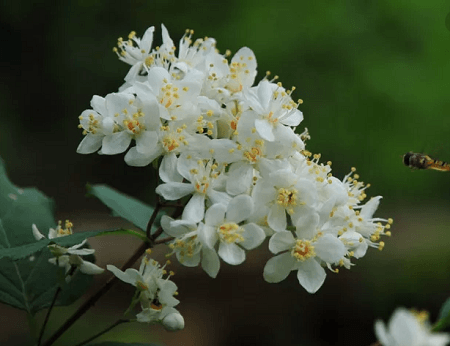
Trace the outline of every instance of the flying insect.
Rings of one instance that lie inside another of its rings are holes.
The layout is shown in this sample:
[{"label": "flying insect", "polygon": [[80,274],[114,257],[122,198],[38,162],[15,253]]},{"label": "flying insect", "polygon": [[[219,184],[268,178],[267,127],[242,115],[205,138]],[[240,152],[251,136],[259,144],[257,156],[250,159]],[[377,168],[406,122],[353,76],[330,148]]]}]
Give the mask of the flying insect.
[{"label": "flying insect", "polygon": [[413,169],[431,169],[441,171],[450,171],[450,164],[444,161],[436,160],[425,154],[410,152],[403,155],[403,163],[407,166]]}]

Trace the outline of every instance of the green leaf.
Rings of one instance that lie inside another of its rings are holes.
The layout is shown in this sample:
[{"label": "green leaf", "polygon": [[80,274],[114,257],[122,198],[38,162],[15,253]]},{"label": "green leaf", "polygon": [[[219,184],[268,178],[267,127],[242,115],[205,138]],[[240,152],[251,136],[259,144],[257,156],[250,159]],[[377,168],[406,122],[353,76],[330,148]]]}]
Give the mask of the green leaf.
[{"label": "green leaf", "polygon": [[[33,188],[20,189],[12,184],[7,177],[3,163],[0,158],[0,252],[14,252],[13,248],[25,247],[22,253],[18,253],[18,257],[23,259],[16,261],[5,257],[0,260],[0,301],[33,314],[39,310],[49,306],[58,285],[58,268],[47,261],[52,256],[47,248],[39,252],[39,248],[45,247],[44,243],[37,245],[32,233],[31,227],[34,222],[39,229],[45,232],[51,227],[56,227],[53,212],[53,202],[38,190]],[[68,305],[81,296],[89,288],[93,277],[78,273],[64,289],[56,303],[58,305]],[[36,251],[35,255],[28,255]]]},{"label": "green leaf", "polygon": [[442,330],[446,328],[450,325],[450,298],[448,298],[441,308],[437,322],[433,328],[433,331],[438,331]]},{"label": "green leaf", "polygon": [[95,185],[87,185],[88,192],[99,199],[113,211],[113,215],[121,217],[129,221],[142,230],[145,231],[148,223],[153,212],[154,208],[134,198],[119,192],[116,190],[106,185],[100,184]]},{"label": "green leaf", "polygon": [[[13,260],[19,260],[28,257],[54,243],[64,247],[68,247],[79,244],[87,238],[106,235],[115,235],[119,234],[132,235],[137,237],[144,241],[147,241],[146,236],[143,232],[140,231],[121,229],[115,230],[104,230],[83,232],[51,239],[42,239],[38,241],[34,241],[33,243],[26,244],[16,247],[0,248],[0,258],[7,257]],[[0,227],[0,238],[5,235],[4,229]]]}]

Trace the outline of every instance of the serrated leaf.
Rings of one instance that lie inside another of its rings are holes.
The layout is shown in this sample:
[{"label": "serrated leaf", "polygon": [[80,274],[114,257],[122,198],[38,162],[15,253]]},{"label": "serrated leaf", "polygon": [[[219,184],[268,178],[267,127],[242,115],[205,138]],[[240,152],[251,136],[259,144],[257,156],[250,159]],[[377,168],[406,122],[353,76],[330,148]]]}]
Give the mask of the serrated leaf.
[{"label": "serrated leaf", "polygon": [[[0,301],[4,303],[26,311],[31,314],[50,305],[54,294],[58,286],[58,267],[47,262],[51,255],[47,249],[42,250],[41,244],[37,245],[32,233],[31,227],[34,222],[39,229],[47,231],[51,227],[56,227],[53,212],[53,201],[37,190],[33,188],[20,189],[13,185],[7,178],[2,159],[0,160],[0,250],[7,252],[14,248],[25,246],[24,252],[18,255],[24,259],[14,261],[9,258],[0,258]],[[68,305],[83,294],[89,286],[92,280],[90,276],[78,273],[65,288],[57,301],[55,305]],[[28,256],[23,254],[33,252],[38,251],[34,255]]]},{"label": "serrated leaf", "polygon": [[[50,244],[54,243],[66,248],[74,245],[79,244],[86,239],[92,237],[108,234],[112,235],[126,232],[128,233],[133,232],[127,230],[119,229],[117,230],[107,230],[93,231],[83,232],[56,238],[51,239],[42,239],[38,241],[34,241],[33,243],[26,244],[16,247],[0,248],[0,258],[7,257],[13,260],[19,260],[28,257],[37,252],[45,248]],[[0,227],[0,240],[5,234],[4,229]]]},{"label": "serrated leaf", "polygon": [[148,222],[154,210],[154,208],[134,198],[124,194],[106,185],[100,184],[95,185],[88,185],[88,192],[99,199],[114,212],[112,213],[129,221],[142,230],[146,230]]}]

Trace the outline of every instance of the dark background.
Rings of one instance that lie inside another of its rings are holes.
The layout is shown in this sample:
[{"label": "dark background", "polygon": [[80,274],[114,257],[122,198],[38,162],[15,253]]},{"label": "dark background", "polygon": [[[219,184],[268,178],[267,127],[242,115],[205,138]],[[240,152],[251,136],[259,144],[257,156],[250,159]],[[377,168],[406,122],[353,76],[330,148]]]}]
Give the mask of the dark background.
[{"label": "dark background", "polygon": [[[308,127],[312,138],[306,148],[333,162],[333,174],[340,179],[355,165],[363,181],[372,183],[367,195],[384,197],[376,217],[394,217],[393,234],[382,253],[373,249],[349,271],[343,270],[337,275],[329,272],[324,286],[314,295],[307,294],[292,275],[281,284],[266,284],[262,278],[262,269],[269,256],[266,243],[250,255],[243,265],[234,268],[223,263],[217,279],[211,279],[199,269],[191,269],[174,265],[181,303],[178,308],[186,320],[186,328],[180,333],[169,333],[154,325],[120,326],[102,339],[135,342],[156,342],[167,345],[367,345],[375,341],[372,324],[377,317],[386,320],[397,306],[430,310],[432,320],[449,294],[450,242],[450,173],[410,170],[402,165],[401,156],[408,151],[425,152],[441,160],[450,160],[450,5],[443,1],[325,1],[314,3],[305,1],[262,2],[258,0],[237,0],[220,3],[201,1],[4,1],[0,6],[2,38],[0,98],[0,156],[5,160],[11,180],[18,186],[35,186],[56,201],[58,219],[71,218],[77,232],[120,225],[97,200],[85,198],[85,183],[105,183],[147,202],[152,203],[156,177],[151,168],[133,168],[125,165],[122,156],[77,155],[75,150],[82,137],[77,117],[89,104],[92,95],[105,95],[118,89],[129,67],[118,60],[112,50],[118,37],[125,37],[134,29],[140,37],[150,25],[156,26],[155,45],[160,44],[160,24],[164,23],[177,44],[187,27],[195,30],[195,37],[213,36],[221,53],[248,45],[254,52],[258,60],[259,81],[268,69],[288,88],[296,86],[294,99],[303,98],[304,127]],[[58,345],[69,345],[114,322],[127,307],[133,289],[120,284],[61,339]],[[21,345],[26,343],[27,324],[25,313],[0,305],[0,345]],[[92,241],[100,266],[110,262],[120,266],[139,244],[119,238]],[[68,312],[58,308],[50,328],[56,328]],[[155,259],[163,260],[163,249],[155,252]]]}]

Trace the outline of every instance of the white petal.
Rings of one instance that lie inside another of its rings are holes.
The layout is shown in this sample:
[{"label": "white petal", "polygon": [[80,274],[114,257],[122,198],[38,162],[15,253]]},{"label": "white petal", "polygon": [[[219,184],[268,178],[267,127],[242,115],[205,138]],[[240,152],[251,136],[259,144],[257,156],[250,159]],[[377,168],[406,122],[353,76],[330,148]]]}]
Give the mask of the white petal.
[{"label": "white petal", "polygon": [[303,113],[297,109],[294,109],[288,117],[282,119],[281,123],[288,126],[298,126],[303,119]]},{"label": "white petal", "polygon": [[161,180],[167,183],[168,182],[181,182],[183,178],[178,172],[177,169],[177,157],[174,153],[170,153],[172,154],[164,155],[159,169],[159,173]]},{"label": "white petal", "polygon": [[136,283],[139,279],[139,281],[143,281],[143,279],[141,275],[137,270],[133,268],[129,268],[124,272],[119,269],[113,265],[107,265],[107,270],[111,271],[117,278],[125,282],[134,285],[132,286],[136,286]]},{"label": "white petal", "polygon": [[231,243],[221,242],[219,246],[219,250],[218,253],[221,258],[227,263],[233,265],[237,265],[242,263],[245,259],[245,251],[234,243]]},{"label": "white petal", "polygon": [[279,232],[285,230],[287,225],[285,209],[277,204],[271,207],[269,212],[267,221],[270,227],[276,231],[277,232]]},{"label": "white petal", "polygon": [[375,323],[375,333],[378,340],[383,345],[389,345],[393,344],[393,343],[390,337],[387,332],[386,328],[384,324],[381,320],[377,320]]},{"label": "white petal", "polygon": [[154,26],[152,26],[147,29],[142,38],[139,46],[141,50],[145,50],[145,53],[149,54],[151,49],[153,38],[153,33],[155,29]]},{"label": "white petal", "polygon": [[265,280],[270,283],[276,283],[281,281],[285,279],[289,274],[291,272],[295,262],[295,260],[290,253],[286,253],[279,255],[272,258],[267,262],[265,266],[263,275]]},{"label": "white petal", "polygon": [[130,105],[130,103],[129,102],[135,98],[133,94],[125,93],[109,93],[105,98],[106,107],[108,112],[108,114],[102,114],[105,116],[107,115],[112,117],[116,115],[117,114],[122,114],[124,109],[128,109]]},{"label": "white petal", "polygon": [[242,226],[244,230],[244,231],[243,235],[245,240],[239,244],[248,250],[249,250],[253,249],[260,245],[264,240],[266,236],[265,233],[262,228],[257,225],[253,223],[249,223]]},{"label": "white petal", "polygon": [[265,80],[259,83],[257,87],[257,93],[258,99],[261,104],[263,108],[262,112],[267,112],[269,111],[269,107],[273,96],[273,92],[278,89],[278,86]]},{"label": "white petal", "polygon": [[202,267],[205,271],[210,277],[215,278],[217,275],[220,268],[220,263],[219,258],[217,254],[214,250],[204,247],[203,246],[202,253],[202,261],[201,263]]},{"label": "white petal", "polygon": [[42,234],[40,232],[35,224],[32,224],[32,232],[35,239],[38,240],[45,238],[46,237]]},{"label": "white petal", "polygon": [[326,277],[326,272],[315,259],[309,259],[304,262],[300,263],[298,272],[297,277],[301,285],[305,288],[308,293],[315,293],[323,284]]},{"label": "white petal", "polygon": [[97,95],[94,95],[91,100],[90,103],[91,107],[98,113],[104,116],[107,116],[107,111],[105,102],[105,98],[102,97]]},{"label": "white petal", "polygon": [[273,253],[278,253],[282,251],[290,250],[295,244],[295,239],[290,231],[288,231],[284,230],[276,233],[272,236],[269,242],[269,250]]},{"label": "white petal", "polygon": [[241,73],[240,76],[242,85],[246,87],[250,87],[254,82],[256,74],[256,70],[257,64],[256,58],[253,52],[250,48],[246,47],[241,47],[235,54],[232,59],[232,63],[233,62],[239,63],[244,62],[246,63],[246,73]]},{"label": "white petal", "polygon": [[163,215],[161,219],[161,225],[164,231],[168,234],[173,237],[180,237],[182,236],[189,231],[189,229],[183,226],[179,225],[174,225],[172,224],[173,220],[172,218],[166,215]]},{"label": "white petal", "polygon": [[185,324],[183,316],[179,313],[171,313],[166,316],[161,322],[165,329],[169,331],[177,331],[183,329]]},{"label": "white petal", "polygon": [[165,69],[161,67],[154,67],[152,68],[151,68],[148,74],[148,82],[153,94],[155,95],[159,95],[160,93],[160,88],[163,84],[163,80],[165,79],[170,82],[171,78],[168,71]]},{"label": "white petal", "polygon": [[320,219],[318,214],[311,210],[312,212],[300,215],[302,216],[295,220],[296,232],[298,238],[303,239],[309,239],[313,238],[317,231],[316,228],[318,226]]},{"label": "white petal", "polygon": [[226,190],[230,195],[238,195],[247,192],[251,186],[253,177],[253,167],[246,162],[236,162],[230,166],[229,174],[229,178],[227,179]]},{"label": "white petal", "polygon": [[122,132],[114,133],[110,135],[104,137],[102,143],[102,153],[108,155],[112,155],[121,153],[125,151],[128,147],[131,141],[131,136],[127,132],[123,131]]},{"label": "white petal", "polygon": [[76,151],[77,153],[82,154],[89,154],[97,151],[102,145],[103,135],[94,135],[90,133],[88,133],[83,139],[80,143]]},{"label": "white petal", "polygon": [[172,182],[170,183],[164,183],[159,185],[155,190],[157,194],[161,195],[164,199],[169,200],[176,200],[181,198],[191,193],[196,189],[190,184],[184,183]]},{"label": "white petal", "polygon": [[95,250],[93,249],[73,249],[69,248],[67,252],[67,253],[75,255],[83,256],[84,255],[89,255],[95,253]]},{"label": "white petal", "polygon": [[137,151],[143,154],[148,154],[153,152],[157,144],[158,140],[158,136],[156,132],[154,131],[143,131],[136,139],[136,147]]},{"label": "white petal", "polygon": [[81,272],[85,274],[91,275],[95,275],[100,274],[104,272],[104,269],[90,262],[84,261],[83,260],[83,264],[80,266],[79,267]]},{"label": "white petal", "polygon": [[138,152],[136,147],[132,147],[126,154],[124,159],[127,164],[131,166],[135,166],[140,167],[149,165],[149,164],[163,153],[162,147],[160,145],[156,145],[158,146],[154,147],[153,151],[148,153],[144,155],[144,154]]},{"label": "white petal", "polygon": [[229,205],[228,204],[232,197],[225,192],[217,191],[210,188],[207,192],[207,195],[210,201],[214,204],[220,203],[225,205]]},{"label": "white petal", "polygon": [[402,308],[398,308],[394,313],[389,322],[389,328],[391,336],[397,343],[401,342],[407,345],[419,345],[421,336],[423,337],[423,330],[417,319],[409,312]]},{"label": "white petal", "polygon": [[205,223],[206,225],[216,227],[221,224],[225,222],[225,214],[227,209],[226,205],[220,203],[212,205],[209,209],[208,207],[208,209],[205,216]]},{"label": "white petal", "polygon": [[213,249],[215,245],[219,238],[215,227],[208,226],[206,225],[202,225],[204,226],[199,226],[198,231],[198,235],[200,242],[211,249]]},{"label": "white petal", "polygon": [[226,221],[232,221],[236,223],[239,223],[247,219],[253,212],[253,201],[251,197],[247,195],[241,195],[233,198],[229,203],[227,208],[226,217]]},{"label": "white petal", "polygon": [[205,196],[204,194],[194,193],[193,195],[185,207],[183,211],[182,218],[186,220],[194,221],[195,222],[199,222],[203,219],[205,210]]},{"label": "white petal", "polygon": [[321,237],[314,243],[314,247],[315,251],[320,258],[326,262],[331,263],[335,263],[339,261],[343,257],[344,257],[347,251],[343,243],[338,239],[334,236],[330,234],[326,234]]},{"label": "white petal", "polygon": [[360,214],[360,216],[364,219],[368,219],[372,218],[373,215],[378,207],[380,200],[383,196],[379,196],[371,198],[361,209]]},{"label": "white petal", "polygon": [[258,132],[259,135],[264,139],[271,142],[275,140],[275,137],[273,133],[273,127],[267,120],[257,119],[255,121],[255,127]]},{"label": "white petal", "polygon": [[176,256],[178,260],[183,266],[190,267],[197,267],[200,262],[200,252],[195,253],[191,255],[187,256],[185,252],[184,251],[182,256],[179,251],[177,251]]}]

